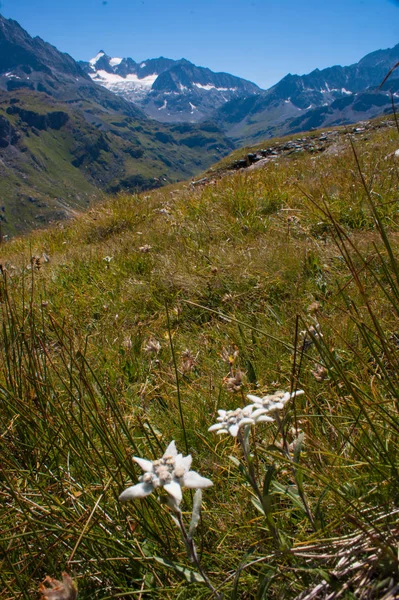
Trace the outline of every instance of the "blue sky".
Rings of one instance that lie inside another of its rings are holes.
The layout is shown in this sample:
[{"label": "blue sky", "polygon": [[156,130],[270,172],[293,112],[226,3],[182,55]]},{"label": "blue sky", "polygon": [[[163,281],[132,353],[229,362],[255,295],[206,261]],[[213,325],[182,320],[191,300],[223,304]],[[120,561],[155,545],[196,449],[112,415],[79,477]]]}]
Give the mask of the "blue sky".
[{"label": "blue sky", "polygon": [[161,0],[0,0],[1,12],[5,17],[15,19],[32,35],[37,35],[77,59],[88,60],[101,49],[112,56],[131,57],[137,61],[163,56],[177,59],[183,57],[199,65],[245,77],[266,88],[275,83],[289,72],[301,74],[336,64],[347,65],[357,61],[367,53],[377,49],[391,47],[399,43],[399,0]]}]

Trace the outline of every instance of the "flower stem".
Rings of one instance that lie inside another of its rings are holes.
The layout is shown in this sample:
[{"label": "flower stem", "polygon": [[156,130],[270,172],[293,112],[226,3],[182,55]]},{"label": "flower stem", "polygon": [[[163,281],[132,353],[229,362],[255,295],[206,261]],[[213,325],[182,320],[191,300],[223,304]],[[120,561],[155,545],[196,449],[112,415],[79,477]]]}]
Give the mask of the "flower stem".
[{"label": "flower stem", "polygon": [[278,426],[278,431],[282,437],[283,445],[282,449],[284,454],[290,463],[297,489],[307,516],[311,524],[314,531],[318,530],[317,529],[313,515],[307,502],[306,497],[300,485],[298,485],[297,473],[296,464],[292,456],[290,451],[288,442],[285,433],[284,429],[284,425],[277,413],[275,418]]},{"label": "flower stem", "polygon": [[194,541],[187,531],[182,518],[182,514],[179,508],[175,508],[174,512],[180,528],[183,538],[184,542],[189,558],[193,564],[195,564],[206,585],[211,591],[217,600],[222,600],[223,596],[217,592],[203,568],[199,559]]},{"label": "flower stem", "polygon": [[253,463],[250,458],[248,443],[240,430],[237,437],[241,445],[246,465],[247,465],[247,473],[248,479],[259,501],[264,513],[268,527],[278,548],[281,548],[281,541],[277,529],[272,520],[269,507],[266,505],[264,497],[257,482]]},{"label": "flower stem", "polygon": [[186,453],[189,454],[188,442],[182,406],[182,402],[180,390],[180,384],[176,358],[172,335],[171,331],[169,314],[168,305],[166,301],[165,304],[166,316],[168,333],[171,351],[176,381],[176,386],[178,406],[185,445]]}]

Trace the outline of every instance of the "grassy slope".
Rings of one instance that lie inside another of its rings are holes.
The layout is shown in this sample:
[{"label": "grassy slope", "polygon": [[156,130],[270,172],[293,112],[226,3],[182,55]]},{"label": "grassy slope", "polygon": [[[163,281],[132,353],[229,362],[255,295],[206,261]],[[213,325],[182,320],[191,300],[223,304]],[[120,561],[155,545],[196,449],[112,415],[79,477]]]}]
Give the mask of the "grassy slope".
[{"label": "grassy slope", "polygon": [[[150,499],[121,509],[116,495],[141,472],[130,456],[157,456],[173,438],[194,455],[193,467],[214,481],[214,488],[206,491],[200,542],[204,563],[214,583],[223,585],[228,598],[293,598],[333,572],[336,565],[333,541],[330,562],[322,560],[316,544],[374,526],[372,541],[384,540],[384,560],[369,580],[389,578],[397,567],[389,552],[391,520],[379,527],[376,515],[394,511],[398,444],[396,347],[392,337],[398,330],[398,314],[389,294],[395,296],[395,267],[382,243],[348,136],[334,149],[317,156],[301,153],[251,172],[230,173],[202,189],[183,184],[133,196],[121,194],[66,224],[2,245],[4,324],[2,393],[5,409],[0,419],[0,458],[3,468],[1,524],[8,553],[2,564],[3,598],[29,597],[46,572],[57,576],[65,567],[78,578],[80,599],[130,597],[128,593],[150,590],[143,598],[209,598],[202,585],[189,586],[150,558],[155,554],[188,564],[167,510]],[[241,457],[240,447],[231,439],[217,438],[206,430],[216,419],[216,409],[245,405],[245,394],[291,389],[293,371],[304,393],[287,412],[287,433],[296,422],[304,432],[303,473],[305,491],[316,522],[315,533],[298,498],[290,467],[272,443],[279,440],[274,425],[256,428],[258,471],[274,462],[277,468],[272,496],[274,519],[286,551],[276,551],[269,528],[250,500],[251,491],[229,456]],[[397,130],[380,129],[355,139],[359,165],[389,234],[394,255],[398,249],[398,160],[391,154],[399,146]],[[317,317],[324,336],[301,356],[295,330],[314,324]],[[230,369],[245,372],[242,389],[234,395],[225,386]],[[243,571],[234,592],[234,573],[241,563],[255,559],[262,562]],[[51,257],[36,270],[26,270],[32,255]],[[319,383],[312,374],[317,362],[327,366],[327,377]],[[145,350],[150,338],[161,342],[159,355]],[[232,367],[223,357],[223,350],[239,353]],[[179,383],[177,388],[169,337],[173,339]],[[186,440],[180,420],[178,392],[184,417]],[[303,543],[314,549],[314,560],[304,551]],[[187,348],[195,362],[187,367]],[[350,577],[342,575],[339,586]]]}]

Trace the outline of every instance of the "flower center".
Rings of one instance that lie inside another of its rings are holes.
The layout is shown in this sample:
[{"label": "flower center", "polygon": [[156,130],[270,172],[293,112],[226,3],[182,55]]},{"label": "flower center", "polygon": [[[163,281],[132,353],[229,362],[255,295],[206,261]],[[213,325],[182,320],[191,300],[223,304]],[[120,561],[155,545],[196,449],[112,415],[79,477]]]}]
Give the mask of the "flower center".
[{"label": "flower center", "polygon": [[[158,487],[163,486],[171,482],[174,476],[179,477],[184,474],[184,469],[180,476],[175,473],[175,460],[173,456],[166,456],[158,460],[152,461],[152,472],[147,472],[142,475],[140,479],[143,483],[152,484],[155,488]],[[180,469],[178,469],[178,470],[180,474]]]}]

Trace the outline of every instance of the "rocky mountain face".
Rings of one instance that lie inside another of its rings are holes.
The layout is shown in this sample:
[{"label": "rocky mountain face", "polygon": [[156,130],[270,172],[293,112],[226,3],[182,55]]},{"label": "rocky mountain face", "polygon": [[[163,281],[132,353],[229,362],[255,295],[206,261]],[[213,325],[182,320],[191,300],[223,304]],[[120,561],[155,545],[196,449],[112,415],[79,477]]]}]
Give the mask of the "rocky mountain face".
[{"label": "rocky mountain face", "polygon": [[69,217],[86,206],[91,199],[101,197],[101,191],[117,192],[124,190],[135,192],[187,178],[201,171],[232,150],[233,145],[214,123],[166,125],[150,119],[134,104],[96,84],[69,55],[62,53],[39,38],[33,38],[14,21],[0,17],[0,211],[1,235],[11,235],[44,225],[51,221]]},{"label": "rocky mountain face", "polygon": [[33,38],[14,20],[8,20],[0,15],[0,91],[12,92],[24,89],[43,93],[53,98],[71,103],[90,100],[95,102],[108,109],[121,110],[137,117],[144,116],[138,107],[109,92],[105,89],[94,84],[91,79],[73,58],[67,54],[59,52],[55,47],[38,37]]},{"label": "rocky mountain face", "polygon": [[[351,124],[367,120],[380,115],[393,113],[392,100],[397,102],[399,95],[399,79],[395,79],[391,84],[391,89],[389,93],[371,89],[351,95],[346,98],[337,99],[329,105],[311,109],[296,117],[287,121],[279,127],[279,135],[285,134],[285,132],[294,133],[316,129],[340,125]],[[274,136],[274,132],[270,131],[270,135]]]},{"label": "rocky mountain face", "polygon": [[75,82],[86,83],[89,78],[69,55],[61,53],[55,48],[38,37],[32,38],[15,20],[8,20],[0,16],[0,69],[2,86],[11,91],[19,86],[33,90],[48,78],[48,86],[55,90],[59,87],[55,84]]},{"label": "rocky mountain face", "polygon": [[214,115],[214,119],[236,143],[241,144],[258,141],[264,138],[293,132],[306,129],[311,122],[314,127],[330,126],[332,120],[336,124],[353,122],[381,114],[391,106],[390,89],[395,92],[399,79],[399,70],[394,71],[382,90],[378,89],[388,72],[399,60],[399,44],[392,49],[380,50],[367,55],[357,63],[346,67],[336,66],[321,70],[317,69],[309,74],[301,76],[289,74],[274,86],[267,90],[246,98],[234,99],[218,109]]},{"label": "rocky mountain face", "polygon": [[149,116],[161,122],[200,122],[212,115],[215,109],[235,98],[241,98],[261,91],[259,87],[248,81],[226,73],[214,73],[210,69],[199,67],[184,59],[177,61],[161,57],[137,63],[132,58],[112,58],[101,51],[90,62],[79,62],[82,69],[96,82],[124,98],[137,104]]}]

